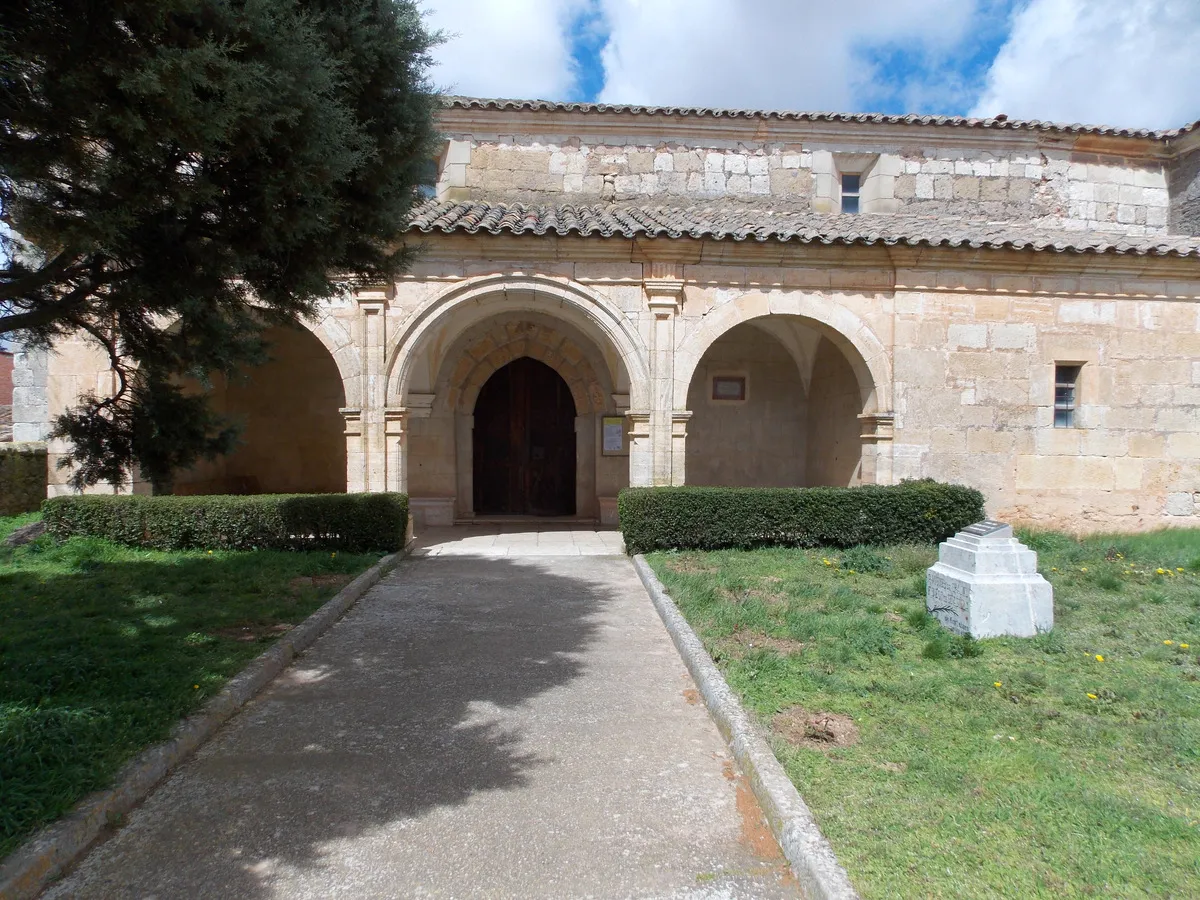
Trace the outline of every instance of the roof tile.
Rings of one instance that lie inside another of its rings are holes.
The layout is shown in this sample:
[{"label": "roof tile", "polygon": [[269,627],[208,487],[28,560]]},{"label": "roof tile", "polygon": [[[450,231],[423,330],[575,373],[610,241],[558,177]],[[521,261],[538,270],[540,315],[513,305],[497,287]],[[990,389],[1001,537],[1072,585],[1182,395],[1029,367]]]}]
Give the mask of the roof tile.
[{"label": "roof tile", "polygon": [[1173,235],[1132,236],[1118,233],[1065,231],[1021,223],[1002,223],[948,216],[934,218],[902,214],[827,215],[806,211],[773,209],[755,206],[649,207],[621,204],[577,205],[568,204],[540,205],[475,201],[445,202],[429,200],[412,210],[408,230],[421,232],[555,235],[688,238],[765,242],[773,241],[813,244],[912,246],[1200,257],[1200,237]]}]

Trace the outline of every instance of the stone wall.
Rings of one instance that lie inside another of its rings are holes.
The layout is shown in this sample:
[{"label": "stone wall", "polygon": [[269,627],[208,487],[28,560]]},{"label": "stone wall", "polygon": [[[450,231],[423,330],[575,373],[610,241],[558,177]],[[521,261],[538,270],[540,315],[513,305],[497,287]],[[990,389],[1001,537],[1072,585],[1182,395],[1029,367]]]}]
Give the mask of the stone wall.
[{"label": "stone wall", "polygon": [[852,486],[861,482],[862,444],[862,427],[858,418],[862,408],[861,390],[855,375],[843,353],[824,337],[817,347],[810,384],[807,429],[809,437],[807,474],[806,483],[811,486]]},{"label": "stone wall", "polygon": [[[781,343],[769,333],[748,323],[731,329],[708,349],[695,373],[687,398],[687,407],[693,414],[687,425],[686,480],[688,484],[732,486],[803,486],[806,481],[808,399],[795,362]],[[712,400],[712,378],[721,374],[746,378],[746,401]]]},{"label": "stone wall", "polygon": [[176,477],[173,489],[177,494],[343,492],[346,488],[346,447],[343,418],[338,411],[345,403],[337,367],[323,346],[308,332],[293,329],[271,328],[266,333],[271,361],[247,372],[244,378],[228,381],[215,377],[210,396],[213,409],[242,425],[238,450],[212,463],[203,462]]},{"label": "stone wall", "polygon": [[16,346],[13,354],[12,391],[12,440],[37,442],[46,440],[50,418],[47,389],[48,353],[42,349]]},{"label": "stone wall", "polygon": [[[1200,348],[1200,326],[1196,304],[1156,300],[1106,300],[904,292],[895,297],[897,340],[895,359],[896,397],[895,478],[928,476],[973,485],[985,491],[990,514],[1006,520],[1082,530],[1143,528],[1168,524],[1200,524],[1192,496],[1200,487]],[[1055,428],[1053,404],[1055,363],[1081,365],[1075,427]]]},{"label": "stone wall", "polygon": [[839,171],[862,174],[862,212],[909,212],[932,216],[959,216],[1018,222],[1075,230],[1097,229],[1130,234],[1167,233],[1169,200],[1163,163],[1057,150],[988,151],[929,147],[922,150],[764,143],[732,146],[689,146],[670,141],[624,146],[588,143],[575,139],[564,142],[472,140],[459,135],[463,187],[444,186],[443,196],[512,201],[595,203],[601,201],[689,204],[717,200],[801,207],[820,212],[836,212],[840,207]]},{"label": "stone wall", "polygon": [[1200,141],[1195,147],[1175,160],[1169,171],[1170,203],[1170,215],[1169,226],[1172,233],[1200,235]]}]

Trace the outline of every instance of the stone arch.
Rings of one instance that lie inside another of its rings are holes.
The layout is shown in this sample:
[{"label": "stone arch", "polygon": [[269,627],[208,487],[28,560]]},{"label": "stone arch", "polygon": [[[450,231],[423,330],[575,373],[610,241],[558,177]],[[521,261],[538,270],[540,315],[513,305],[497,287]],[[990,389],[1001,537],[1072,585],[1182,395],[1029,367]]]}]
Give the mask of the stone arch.
[{"label": "stone arch", "polygon": [[811,294],[766,294],[750,292],[707,313],[677,351],[675,370],[675,397],[685,398],[696,370],[708,349],[723,335],[740,324],[775,316],[798,318],[830,340],[844,355],[854,371],[860,387],[864,413],[890,412],[892,408],[892,383],[891,362],[887,349],[866,324],[855,314],[841,305]]},{"label": "stone arch", "polygon": [[567,384],[579,414],[604,412],[607,405],[603,389],[582,348],[567,336],[538,324],[521,322],[509,322],[496,325],[466,348],[451,375],[448,405],[459,413],[471,415],[482,386],[499,368],[520,357],[529,357],[545,363],[558,372]]},{"label": "stone arch", "polygon": [[299,324],[316,337],[329,353],[337,367],[342,380],[345,406],[352,407],[359,405],[363,394],[362,387],[362,361],[360,351],[343,323],[328,311],[318,317],[301,319]]},{"label": "stone arch", "polygon": [[[490,275],[471,279],[447,289],[424,303],[409,319],[389,342],[387,357],[387,403],[392,406],[405,406],[414,369],[422,352],[433,340],[440,327],[460,313],[470,320],[459,328],[460,332],[475,322],[506,312],[539,311],[564,319],[595,340],[601,352],[614,351],[628,381],[631,406],[639,407],[649,404],[649,371],[648,354],[641,336],[631,322],[603,297],[578,284],[534,275]],[[614,384],[621,380],[616,372],[610,372]],[[584,408],[592,408],[589,401]]]}]

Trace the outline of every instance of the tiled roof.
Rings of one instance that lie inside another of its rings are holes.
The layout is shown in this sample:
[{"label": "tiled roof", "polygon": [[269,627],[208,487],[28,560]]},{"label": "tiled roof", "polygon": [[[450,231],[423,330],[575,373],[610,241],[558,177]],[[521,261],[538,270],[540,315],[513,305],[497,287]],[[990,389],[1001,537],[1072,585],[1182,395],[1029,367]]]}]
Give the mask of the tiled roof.
[{"label": "tiled roof", "polygon": [[514,111],[542,111],[599,114],[609,113],[660,116],[766,119],[818,122],[927,125],[1007,130],[1044,131],[1164,140],[1180,136],[1200,128],[1200,121],[1172,130],[1154,130],[1002,118],[970,118],[958,116],[924,115],[898,115],[710,108],[700,107],[650,106],[534,100],[500,99],[448,96],[442,101],[450,108]]},{"label": "tiled roof", "polygon": [[667,207],[618,204],[580,205],[535,205],[473,201],[447,202],[427,201],[413,210],[408,230],[425,232],[568,236],[698,238],[793,242],[809,244],[870,245],[1000,249],[1200,257],[1200,238],[1175,235],[1128,236],[1120,234],[1042,229],[1030,224],[991,222],[954,217],[921,217],[902,214],[827,215],[805,211],[788,211],[752,206]]}]

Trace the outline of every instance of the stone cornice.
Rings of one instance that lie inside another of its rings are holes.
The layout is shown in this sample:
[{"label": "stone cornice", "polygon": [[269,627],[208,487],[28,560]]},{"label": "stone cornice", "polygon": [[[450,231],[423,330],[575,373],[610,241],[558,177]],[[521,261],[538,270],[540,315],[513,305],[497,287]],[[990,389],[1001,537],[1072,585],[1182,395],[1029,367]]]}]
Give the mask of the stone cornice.
[{"label": "stone cornice", "polygon": [[530,110],[497,110],[450,107],[438,113],[439,129],[449,137],[482,140],[510,140],[517,136],[561,142],[574,138],[586,143],[631,144],[653,146],[663,142],[676,142],[690,146],[773,143],[802,146],[852,146],[875,152],[918,151],[930,147],[983,150],[998,155],[1018,151],[1059,150],[1158,162],[1173,155],[1172,143],[1161,138],[1048,131],[990,130],[931,124],[825,121],[741,118],[709,118],[612,112],[601,115],[583,112]]},{"label": "stone cornice", "polygon": [[[614,263],[683,266],[683,281],[695,284],[697,270],[705,273],[706,283],[751,286],[772,285],[816,287],[872,293],[899,290],[942,290],[1043,295],[1129,296],[1200,300],[1200,261],[1190,258],[942,248],[914,248],[717,241],[704,239],[539,237],[503,235],[429,235],[424,238],[425,251],[421,258],[429,271],[415,276],[423,280],[440,271],[449,280],[460,280],[465,266],[477,261],[501,266],[510,259],[516,268],[535,262],[557,271],[565,264]],[[1105,279],[1124,282],[1124,289],[1104,289],[1097,283]],[[644,285],[642,276],[628,282]]]}]

